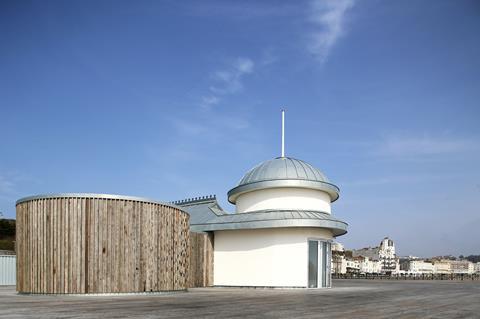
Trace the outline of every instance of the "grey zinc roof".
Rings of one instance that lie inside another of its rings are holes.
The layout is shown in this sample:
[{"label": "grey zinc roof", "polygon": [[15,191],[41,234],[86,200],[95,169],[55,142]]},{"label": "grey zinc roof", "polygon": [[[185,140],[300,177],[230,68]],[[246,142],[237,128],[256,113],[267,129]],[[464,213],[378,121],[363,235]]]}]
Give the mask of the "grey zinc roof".
[{"label": "grey zinc roof", "polygon": [[191,231],[210,231],[227,230],[248,229],[269,228],[292,227],[313,227],[326,228],[332,230],[334,236],[339,236],[344,235],[347,231],[347,223],[337,219],[327,213],[318,211],[294,210],[264,210],[247,213],[226,214],[212,218],[211,220],[195,224],[191,223]]},{"label": "grey zinc roof", "polygon": [[228,200],[235,205],[237,197],[244,193],[257,190],[269,188],[288,187],[296,187],[321,190],[329,194],[332,202],[338,199],[339,195],[339,190],[337,186],[329,182],[328,178],[318,169],[303,161],[294,158],[286,157],[280,157],[263,162],[253,168],[245,174],[236,187],[235,187],[228,192]]},{"label": "grey zinc roof", "polygon": [[237,186],[261,181],[281,179],[299,179],[312,181],[329,182],[327,178],[320,170],[301,160],[288,157],[279,157],[261,163],[248,171],[240,181]]},{"label": "grey zinc roof", "polygon": [[185,211],[190,214],[190,230],[200,232],[223,230],[250,229],[292,227],[308,227],[325,228],[330,229],[335,237],[343,235],[347,232],[347,223],[335,218],[330,214],[324,212],[311,210],[263,210],[245,213],[241,213],[231,214],[224,211],[217,202],[215,196],[203,197],[172,202]]},{"label": "grey zinc roof", "polygon": [[186,211],[190,216],[190,225],[201,224],[213,219],[221,215],[227,214],[220,206],[216,200],[216,196],[208,196],[208,197],[188,199],[181,201],[176,201],[172,203],[176,205],[180,206],[182,210]]},{"label": "grey zinc roof", "polygon": [[44,194],[29,196],[21,198],[16,201],[16,205],[25,202],[40,199],[68,198],[90,198],[109,199],[118,200],[135,201],[158,204],[173,207],[179,209],[179,206],[176,206],[175,203],[171,203],[163,202],[152,199],[142,197],[122,195],[111,194],[89,193],[53,193],[49,194]]}]

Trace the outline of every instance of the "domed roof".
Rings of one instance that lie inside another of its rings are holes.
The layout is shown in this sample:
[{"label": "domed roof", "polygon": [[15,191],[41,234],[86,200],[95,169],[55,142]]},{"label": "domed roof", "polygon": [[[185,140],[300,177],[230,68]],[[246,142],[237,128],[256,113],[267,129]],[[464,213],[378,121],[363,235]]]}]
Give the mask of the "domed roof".
[{"label": "domed roof", "polygon": [[237,186],[228,192],[228,198],[231,203],[235,203],[236,199],[240,194],[255,190],[268,188],[283,187],[296,187],[316,189],[324,191],[330,194],[332,202],[338,199],[338,187],[330,183],[326,176],[320,170],[305,162],[294,158],[286,157],[279,157],[274,159],[263,162],[248,171],[240,181]]},{"label": "domed roof", "polygon": [[286,157],[279,157],[274,159],[268,160],[259,164],[246,173],[239,183],[238,186],[255,182],[268,180],[287,179],[296,179],[325,182],[329,182],[327,178],[320,170],[305,162],[294,158]]}]

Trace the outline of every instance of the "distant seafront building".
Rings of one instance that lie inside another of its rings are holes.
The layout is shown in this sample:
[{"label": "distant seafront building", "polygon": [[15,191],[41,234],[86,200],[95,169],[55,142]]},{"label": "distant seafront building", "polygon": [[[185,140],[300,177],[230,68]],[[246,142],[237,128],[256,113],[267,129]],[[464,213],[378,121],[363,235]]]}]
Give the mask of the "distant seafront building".
[{"label": "distant seafront building", "polygon": [[336,242],[332,244],[332,273],[337,274],[353,273],[364,274],[377,274],[381,273],[381,262],[378,260],[372,259],[368,257],[360,256],[353,257],[351,251],[346,252],[342,244]]},{"label": "distant seafront building", "polygon": [[436,260],[432,261],[433,263],[434,269],[434,273],[439,274],[450,274],[451,272],[451,260],[447,260],[441,259],[440,260]]},{"label": "distant seafront building", "polygon": [[434,264],[430,261],[428,261],[414,257],[410,258],[403,259],[400,263],[400,269],[403,273],[412,275],[423,274],[430,274],[435,273],[435,268]]},{"label": "distant seafront building", "polygon": [[332,267],[333,273],[340,274],[350,273],[367,274],[394,274],[400,271],[399,259],[396,255],[394,242],[387,237],[382,240],[379,246],[375,247],[370,247],[354,250],[345,250],[342,244],[336,242],[332,247]]},{"label": "distant seafront building", "polygon": [[339,243],[332,244],[332,271],[337,274],[344,274],[348,273],[355,274],[375,274],[398,275],[408,275],[412,276],[437,274],[442,275],[452,274],[455,275],[480,273],[480,263],[475,264],[465,259],[457,259],[453,256],[435,257],[427,259],[411,256],[399,258],[396,254],[394,241],[386,236],[377,247],[370,247],[354,250],[347,250]]},{"label": "distant seafront building", "polygon": [[474,264],[471,262],[467,260],[452,260],[451,262],[450,260],[451,272],[454,274],[470,274],[474,273]]},{"label": "distant seafront building", "polygon": [[396,255],[395,250],[395,246],[393,241],[386,236],[381,242],[379,246],[375,247],[369,247],[351,251],[354,258],[355,257],[367,257],[369,261],[376,261],[380,262],[380,266],[371,266],[372,269],[380,270],[380,273],[387,274],[391,274],[395,273],[399,271],[399,259]]},{"label": "distant seafront building", "polygon": [[378,274],[382,273],[382,262],[378,260],[372,259],[368,257],[362,256],[358,256],[353,258],[359,261],[359,273],[364,274]]},{"label": "distant seafront building", "polygon": [[347,265],[344,246],[341,243],[337,242],[333,242],[331,246],[332,254],[332,274],[343,274],[347,272]]},{"label": "distant seafront building", "polygon": [[407,274],[411,275],[432,274],[471,274],[475,273],[475,264],[467,260],[463,260],[439,259],[434,258],[430,259],[423,259],[415,257],[409,257],[407,258],[403,258],[401,262],[401,272]]}]

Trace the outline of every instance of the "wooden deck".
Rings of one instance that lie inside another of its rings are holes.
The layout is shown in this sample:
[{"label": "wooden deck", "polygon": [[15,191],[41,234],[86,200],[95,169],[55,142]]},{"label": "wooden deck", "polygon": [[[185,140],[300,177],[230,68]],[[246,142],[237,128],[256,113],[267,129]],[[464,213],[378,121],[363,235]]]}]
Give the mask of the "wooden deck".
[{"label": "wooden deck", "polygon": [[14,287],[0,287],[0,318],[161,318],[384,318],[478,318],[480,313],[480,283],[476,281],[465,282],[453,281],[384,281],[362,280],[334,280],[335,288],[318,290],[236,289],[214,288],[195,288],[187,292],[168,295],[96,296],[27,296],[15,294]]}]

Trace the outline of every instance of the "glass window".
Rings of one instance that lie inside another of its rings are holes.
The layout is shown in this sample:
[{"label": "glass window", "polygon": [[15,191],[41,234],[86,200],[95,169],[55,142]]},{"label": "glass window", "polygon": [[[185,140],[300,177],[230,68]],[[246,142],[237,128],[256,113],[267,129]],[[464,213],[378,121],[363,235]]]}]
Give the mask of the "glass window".
[{"label": "glass window", "polygon": [[308,266],[308,287],[311,288],[317,288],[318,286],[318,241],[310,241],[308,242],[309,248],[308,246],[309,251]]},{"label": "glass window", "polygon": [[310,240],[308,242],[308,288],[328,287],[332,286],[331,285],[331,243],[326,241]]},{"label": "glass window", "polygon": [[321,266],[322,270],[321,268],[322,287],[328,287],[327,278],[327,269],[328,261],[327,256],[328,258],[327,249],[327,242],[320,242],[322,247],[321,252],[321,260],[322,258]]}]

